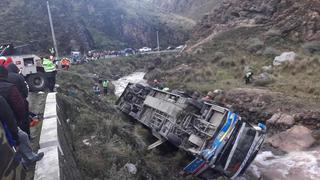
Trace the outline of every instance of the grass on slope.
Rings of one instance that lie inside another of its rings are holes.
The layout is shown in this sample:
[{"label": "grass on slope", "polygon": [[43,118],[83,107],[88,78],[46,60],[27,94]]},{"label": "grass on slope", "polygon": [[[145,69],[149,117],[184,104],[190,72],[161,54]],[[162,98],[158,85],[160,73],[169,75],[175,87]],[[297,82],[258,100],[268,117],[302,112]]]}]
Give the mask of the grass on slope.
[{"label": "grass on slope", "polygon": [[[199,91],[205,93],[210,90],[219,89],[223,89],[227,90],[240,87],[249,87],[243,83],[246,66],[251,68],[256,76],[263,72],[262,67],[272,65],[275,56],[283,52],[293,51],[297,53],[296,61],[290,64],[285,64],[279,67],[273,67],[272,74],[274,81],[256,86],[255,87],[267,89],[272,91],[281,92],[288,96],[314,101],[319,100],[320,94],[320,82],[317,80],[320,76],[320,54],[308,54],[301,48],[301,44],[279,37],[270,37],[266,38],[262,34],[267,30],[263,27],[241,27],[224,33],[217,36],[208,43],[197,48],[194,55],[186,54],[177,58],[162,59],[163,64],[169,63],[172,67],[158,67],[163,69],[163,76],[162,80],[167,83],[170,88],[179,88]],[[275,54],[265,54],[270,49],[276,50]],[[188,68],[181,68],[181,64],[188,65]],[[253,85],[249,85],[251,88]]]}]

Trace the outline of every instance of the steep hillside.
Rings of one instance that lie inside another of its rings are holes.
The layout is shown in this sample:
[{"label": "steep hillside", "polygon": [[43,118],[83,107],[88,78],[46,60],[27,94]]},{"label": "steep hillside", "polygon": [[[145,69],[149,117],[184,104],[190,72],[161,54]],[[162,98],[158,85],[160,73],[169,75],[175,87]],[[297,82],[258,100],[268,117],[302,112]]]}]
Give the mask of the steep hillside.
[{"label": "steep hillside", "polygon": [[[194,41],[190,44],[196,44],[192,47],[196,47],[208,41],[221,33],[240,27],[253,27],[257,26],[264,27],[265,31],[259,36],[262,38],[266,38],[271,36],[275,37],[275,36],[292,40],[298,43],[309,41],[320,40],[320,14],[319,10],[320,8],[320,1],[316,0],[297,1],[287,0],[235,0],[224,0],[222,6],[204,17],[194,30],[193,35]],[[253,31],[252,34],[257,33]]]},{"label": "steep hillside", "polygon": [[[132,1],[124,0],[119,1],[105,0],[93,0],[89,1],[85,0],[57,0],[51,2],[51,9],[59,48],[63,54],[67,54],[73,49],[87,50],[91,48],[102,48],[115,49],[129,46],[137,48],[143,46],[156,47],[156,31],[159,31],[161,38],[161,44],[164,46],[181,44],[187,40],[189,32],[195,23],[179,15],[163,13],[161,10],[145,4],[136,0]],[[42,51],[52,46],[50,29],[49,25],[46,5],[46,1],[34,0],[10,0],[12,1],[4,0],[0,8],[0,14],[3,20],[0,32],[0,42],[12,42],[17,45],[32,44],[26,49]]]},{"label": "steep hillside", "polygon": [[187,17],[196,20],[200,20],[205,14],[210,12],[214,9],[219,7],[222,1],[220,0],[144,0],[150,2],[154,5],[157,6],[165,11],[169,12],[173,12]]}]

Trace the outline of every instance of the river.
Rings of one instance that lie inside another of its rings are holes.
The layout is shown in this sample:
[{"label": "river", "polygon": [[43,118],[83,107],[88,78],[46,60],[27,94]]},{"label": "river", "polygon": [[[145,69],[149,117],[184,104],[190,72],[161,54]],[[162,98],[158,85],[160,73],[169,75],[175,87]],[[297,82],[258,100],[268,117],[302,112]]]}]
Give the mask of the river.
[{"label": "river", "polygon": [[146,80],[145,80],[142,78],[146,75],[145,74],[144,72],[135,72],[127,76],[125,76],[115,81],[112,81],[112,83],[115,87],[115,95],[119,97],[121,97],[120,96],[128,84],[129,83],[137,83],[146,84]]}]

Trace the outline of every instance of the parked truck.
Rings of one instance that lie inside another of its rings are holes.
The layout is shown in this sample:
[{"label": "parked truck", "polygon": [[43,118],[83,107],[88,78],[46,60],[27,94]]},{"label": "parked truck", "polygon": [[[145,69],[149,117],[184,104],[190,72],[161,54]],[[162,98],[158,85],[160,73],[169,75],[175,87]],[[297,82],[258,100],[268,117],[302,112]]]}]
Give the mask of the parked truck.
[{"label": "parked truck", "polygon": [[152,134],[159,140],[148,147],[149,150],[167,141],[175,146],[188,152],[196,158],[183,169],[184,175],[193,175],[205,179],[212,179],[223,176],[233,179],[243,174],[254,159],[262,145],[266,136],[266,127],[263,123],[256,126],[251,124],[227,108],[211,103],[202,102],[192,98],[185,94],[178,91],[174,93],[163,91],[138,84],[129,84],[116,103],[119,110],[143,124],[150,129]]},{"label": "parked truck", "polygon": [[2,48],[0,48],[1,54],[0,56],[11,57],[13,61],[14,65],[15,63],[19,69],[20,69],[21,73],[25,78],[29,86],[30,91],[41,91],[45,89],[47,84],[47,81],[46,81],[44,68],[42,66],[42,61],[40,57],[36,55],[32,54],[18,55],[15,54],[15,49],[12,44],[7,44],[5,45],[1,45]]}]

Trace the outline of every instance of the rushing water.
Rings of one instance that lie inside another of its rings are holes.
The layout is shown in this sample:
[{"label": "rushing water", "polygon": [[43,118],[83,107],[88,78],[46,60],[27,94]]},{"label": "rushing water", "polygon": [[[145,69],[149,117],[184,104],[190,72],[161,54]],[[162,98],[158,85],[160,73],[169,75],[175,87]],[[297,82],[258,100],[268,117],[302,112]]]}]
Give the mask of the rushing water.
[{"label": "rushing water", "polygon": [[270,179],[287,180],[320,180],[320,153],[319,148],[318,150],[310,151],[291,152],[283,156],[275,156],[272,152],[268,151],[262,152],[257,156],[254,162],[250,167],[249,170],[253,175],[256,178],[262,177],[266,177]]},{"label": "rushing water", "polygon": [[128,84],[129,83],[137,83],[146,84],[146,81],[142,78],[146,75],[145,74],[144,72],[136,72],[126,76],[125,76],[117,80],[112,82],[114,84],[115,88],[115,95],[119,97],[121,95],[125,88]]}]

